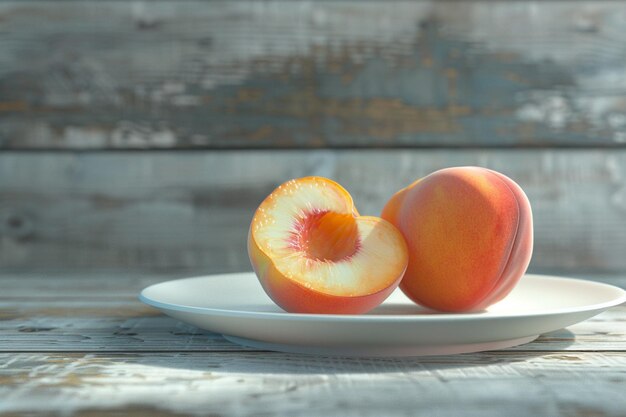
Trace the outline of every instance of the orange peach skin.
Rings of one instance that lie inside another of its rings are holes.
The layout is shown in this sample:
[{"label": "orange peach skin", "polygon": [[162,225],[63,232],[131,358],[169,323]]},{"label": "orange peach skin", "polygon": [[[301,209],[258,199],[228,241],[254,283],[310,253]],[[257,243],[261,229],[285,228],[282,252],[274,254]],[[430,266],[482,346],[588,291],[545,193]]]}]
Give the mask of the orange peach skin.
[{"label": "orange peach skin", "polygon": [[532,255],[533,239],[532,214],[530,204],[522,189],[511,179],[495,171],[477,167],[457,167],[437,171],[401,190],[390,199],[384,208],[381,217],[395,225],[405,237],[409,251],[409,263],[400,287],[404,293],[416,303],[432,309],[451,312],[465,312],[482,310],[507,296],[526,271]]},{"label": "orange peach skin", "polygon": [[402,275],[390,286],[378,292],[362,296],[350,297],[336,296],[322,293],[306,287],[282,275],[274,265],[270,258],[262,251],[249,233],[248,244],[248,251],[253,268],[268,296],[278,305],[286,311],[300,313],[337,314],[361,314],[367,312],[381,304],[397,287],[401,279]]},{"label": "orange peach skin", "polygon": [[[294,313],[340,314],[359,314],[366,313],[380,304],[398,287],[404,273],[408,259],[408,252],[404,240],[394,226],[383,220],[381,227],[391,229],[398,236],[397,247],[399,257],[404,259],[398,274],[392,277],[378,290],[367,294],[346,296],[329,294],[317,291],[285,276],[275,265],[274,261],[263,250],[255,240],[252,230],[255,220],[253,219],[247,242],[249,257],[254,270],[264,290],[273,301],[286,311]],[[310,181],[324,181],[334,186],[344,202],[345,214],[359,219],[359,214],[354,206],[352,198],[348,192],[335,182],[326,178],[314,177],[306,177],[296,181],[303,183]],[[273,198],[271,194],[268,199]]]}]

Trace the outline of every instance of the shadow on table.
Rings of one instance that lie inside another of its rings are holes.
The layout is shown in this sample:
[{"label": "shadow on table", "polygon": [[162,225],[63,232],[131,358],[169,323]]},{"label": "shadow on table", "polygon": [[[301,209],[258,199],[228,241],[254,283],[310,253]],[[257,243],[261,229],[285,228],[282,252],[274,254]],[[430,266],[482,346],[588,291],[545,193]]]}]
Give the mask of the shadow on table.
[{"label": "shadow on table", "polygon": [[[260,373],[275,374],[349,374],[398,373],[421,371],[431,371],[479,367],[500,366],[529,361],[548,354],[561,353],[567,355],[566,348],[575,342],[575,335],[566,328],[540,336],[533,342],[512,348],[492,351],[452,355],[409,357],[396,358],[321,356],[247,349],[234,344],[225,350],[217,350],[178,352],[169,354],[159,353],[146,353],[137,358],[137,362],[144,365],[209,372],[240,374]],[[214,334],[206,332],[207,337],[215,338]]]}]

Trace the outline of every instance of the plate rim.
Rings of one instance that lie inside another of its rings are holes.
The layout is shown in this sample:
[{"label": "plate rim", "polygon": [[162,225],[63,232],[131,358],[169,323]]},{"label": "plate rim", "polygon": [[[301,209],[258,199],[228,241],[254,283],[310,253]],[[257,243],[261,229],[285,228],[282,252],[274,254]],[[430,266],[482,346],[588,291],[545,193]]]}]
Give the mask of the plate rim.
[{"label": "plate rim", "polygon": [[241,272],[213,274],[174,279],[153,284],[141,290],[138,299],[145,304],[160,309],[213,316],[296,321],[351,322],[429,322],[433,321],[440,322],[450,321],[514,319],[589,312],[605,310],[626,302],[626,290],[607,283],[576,278],[539,274],[525,274],[525,277],[544,280],[565,280],[588,285],[599,286],[616,291],[622,294],[609,301],[577,307],[562,308],[550,310],[541,310],[525,313],[520,312],[507,314],[486,315],[482,313],[447,313],[437,312],[433,314],[417,315],[387,315],[365,314],[348,315],[336,314],[317,314],[234,310],[218,308],[191,306],[173,303],[165,303],[146,296],[146,292],[157,286],[169,284],[179,281],[204,279],[214,277],[223,277],[248,274],[255,277],[254,271],[243,271]]}]

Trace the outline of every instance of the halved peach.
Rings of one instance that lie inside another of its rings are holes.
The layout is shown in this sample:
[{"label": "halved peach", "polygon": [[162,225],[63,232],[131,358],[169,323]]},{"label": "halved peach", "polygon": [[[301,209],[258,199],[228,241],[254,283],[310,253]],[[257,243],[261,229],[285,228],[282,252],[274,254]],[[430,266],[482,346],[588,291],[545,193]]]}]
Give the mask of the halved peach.
[{"label": "halved peach", "polygon": [[400,286],[403,292],[416,303],[436,310],[456,312],[481,310],[505,297],[524,274],[531,259],[533,242],[532,215],[530,204],[522,189],[514,181],[500,173],[480,167],[456,167],[437,171],[417,181],[394,195],[388,202],[383,210],[382,217],[396,226],[404,235],[409,251],[409,265]]},{"label": "halved peach", "polygon": [[320,177],[307,177],[288,181],[277,188],[263,201],[256,211],[252,220],[248,237],[248,252],[253,267],[265,291],[274,302],[288,312],[303,313],[355,314],[364,313],[379,305],[398,285],[407,266],[408,258],[407,247],[401,234],[392,224],[380,218],[359,215],[348,192],[334,181]]}]

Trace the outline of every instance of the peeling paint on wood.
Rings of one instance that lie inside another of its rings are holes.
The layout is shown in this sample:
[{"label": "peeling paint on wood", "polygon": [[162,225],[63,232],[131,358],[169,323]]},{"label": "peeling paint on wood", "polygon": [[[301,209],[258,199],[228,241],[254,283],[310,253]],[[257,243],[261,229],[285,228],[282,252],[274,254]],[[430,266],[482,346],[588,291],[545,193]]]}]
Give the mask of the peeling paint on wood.
[{"label": "peeling paint on wood", "polygon": [[[53,292],[43,284],[43,274],[0,274],[0,287],[11,289],[0,298],[0,312],[10,310],[16,314],[0,321],[0,415],[146,416],[221,415],[251,416],[274,415],[410,416],[455,415],[496,417],[505,413],[512,416],[543,415],[562,417],[576,415],[620,416],[626,404],[623,393],[625,367],[623,323],[626,313],[626,306],[614,308],[582,323],[543,336],[535,342],[513,349],[473,354],[396,359],[323,357],[287,354],[247,349],[231,344],[215,334],[206,332],[161,315],[152,316],[135,301],[127,298],[141,285],[162,279],[166,275],[126,274],[80,274],[75,271],[55,281],[57,288]],[[610,277],[610,282],[624,287],[626,278],[622,275]],[[61,304],[66,311],[64,315],[53,314]],[[606,280],[605,275],[590,278]],[[102,294],[92,294],[102,287]]]},{"label": "peeling paint on wood", "polygon": [[122,153],[50,154],[7,153],[0,155],[0,219],[5,219],[0,225],[0,268],[5,270],[136,269],[168,270],[179,268],[198,274],[250,270],[245,241],[250,220],[256,207],[273,188],[288,179],[310,175],[323,175],[337,180],[351,192],[361,213],[376,216],[394,191],[437,169],[458,165],[481,165],[501,171],[517,181],[529,195],[535,219],[535,250],[531,267],[533,271],[626,272],[626,151],[524,150],[479,150],[451,152],[445,150],[363,151],[232,151],[181,153],[174,154],[147,152]]},{"label": "peeling paint on wood", "polygon": [[68,149],[304,147],[329,147],[590,145],[622,146],[626,141],[626,38],[626,4],[612,1],[536,2],[447,1],[339,2],[244,1],[230,2],[123,2],[111,1],[61,2],[4,2],[0,10],[0,145],[3,149]]},{"label": "peeling paint on wood", "polygon": [[83,410],[111,410],[142,407],[193,415],[287,415],[408,416],[457,415],[460,406],[464,415],[496,416],[505,413],[512,416],[542,415],[559,416],[577,415],[577,410],[596,410],[598,416],[620,416],[626,404],[623,393],[625,358],[623,354],[593,353],[560,354],[499,352],[413,359],[349,359],[303,356],[272,353],[182,353],[176,356],[160,354],[0,354],[1,397],[0,412],[71,413]]},{"label": "peeling paint on wood", "polygon": [[[231,351],[245,351],[254,349],[246,349],[225,340],[221,335],[205,331],[164,316],[156,311],[144,312],[134,306],[127,309],[123,317],[111,306],[94,311],[86,311],[75,303],[66,303],[72,308],[65,311],[72,313],[59,316],[54,314],[54,306],[25,312],[23,307],[14,309],[24,314],[5,321],[0,317],[0,336],[3,342],[0,351],[7,352],[173,352],[195,351],[200,352]],[[6,306],[1,306],[0,312],[4,310]]]}]

